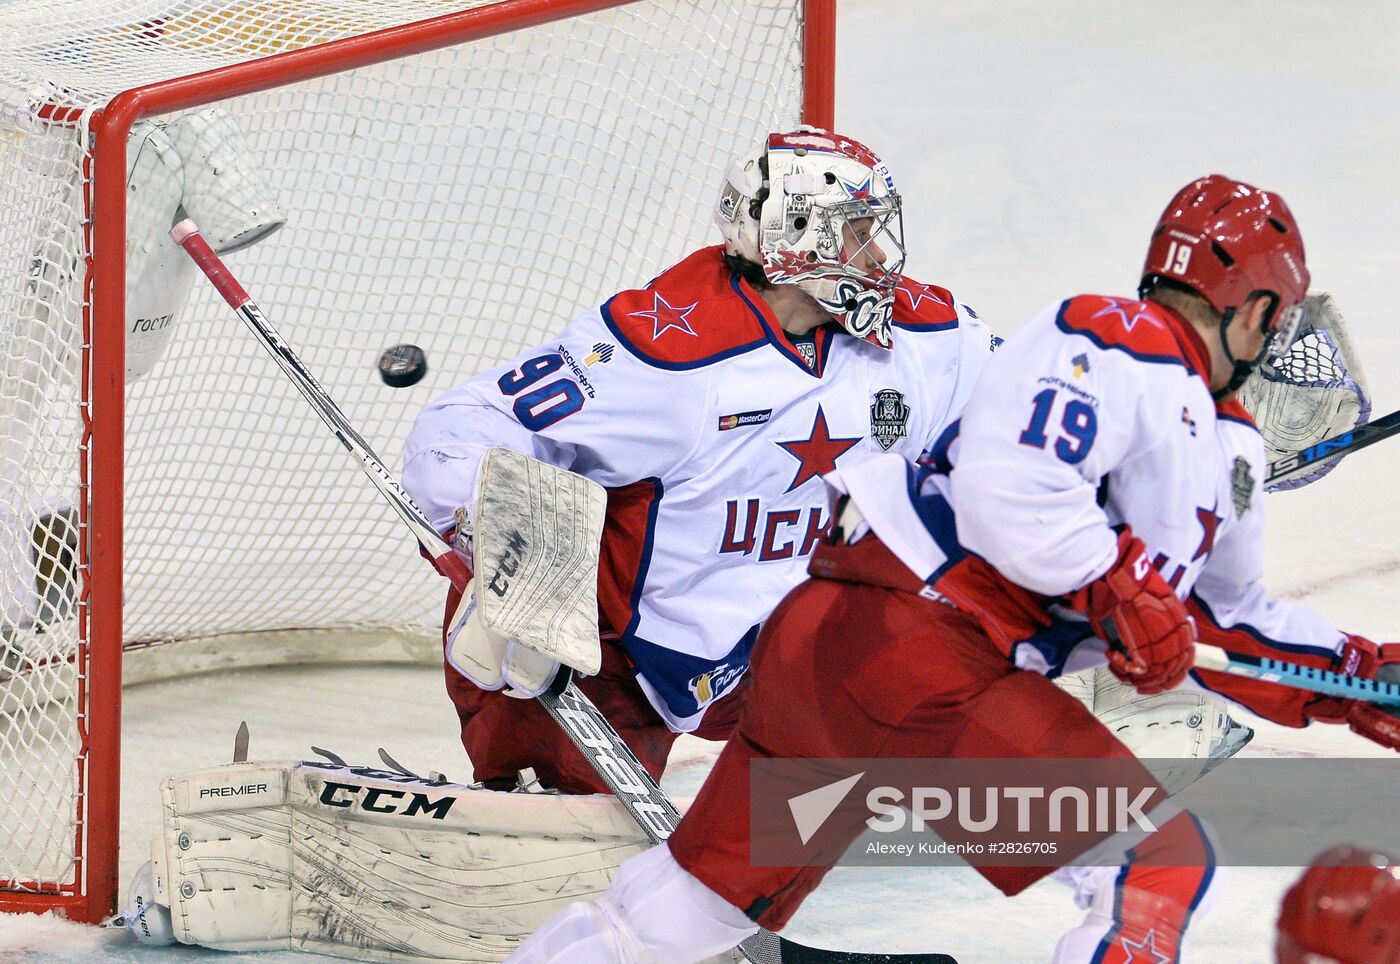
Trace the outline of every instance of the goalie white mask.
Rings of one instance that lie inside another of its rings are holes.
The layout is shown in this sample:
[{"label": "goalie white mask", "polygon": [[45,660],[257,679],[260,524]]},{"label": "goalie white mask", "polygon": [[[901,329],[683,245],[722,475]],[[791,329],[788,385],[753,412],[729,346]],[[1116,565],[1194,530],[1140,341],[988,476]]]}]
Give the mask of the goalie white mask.
[{"label": "goalie white mask", "polygon": [[714,214],[729,253],[758,264],[771,284],[795,284],[812,296],[854,336],[884,348],[890,348],[895,288],[900,280],[905,259],[900,199],[887,166],[865,146],[848,137],[805,126],[792,132],[770,135],[764,148],[731,164]]}]

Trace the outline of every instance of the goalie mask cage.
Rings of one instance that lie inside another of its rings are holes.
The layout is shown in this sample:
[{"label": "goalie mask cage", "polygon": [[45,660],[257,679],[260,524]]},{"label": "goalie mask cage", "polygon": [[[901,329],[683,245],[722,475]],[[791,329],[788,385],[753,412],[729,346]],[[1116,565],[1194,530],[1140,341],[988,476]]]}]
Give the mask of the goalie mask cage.
[{"label": "goalie mask cage", "polygon": [[[140,381],[125,381],[126,149],[133,122],[170,119],[215,104],[241,128],[248,156],[287,214],[284,229],[229,259],[330,394],[392,467],[417,409],[453,383],[538,341],[614,289],[643,281],[693,248],[719,240],[709,218],[725,163],[772,129],[831,122],[835,0],[107,0],[17,0],[0,8],[0,748],[0,911],[56,909],[73,920],[97,921],[116,907],[121,682],[276,661],[385,660],[433,652],[443,587],[312,410],[202,278],[198,278],[163,356]],[[378,353],[400,341],[424,346],[431,373],[412,389],[390,389],[376,377]]]}]

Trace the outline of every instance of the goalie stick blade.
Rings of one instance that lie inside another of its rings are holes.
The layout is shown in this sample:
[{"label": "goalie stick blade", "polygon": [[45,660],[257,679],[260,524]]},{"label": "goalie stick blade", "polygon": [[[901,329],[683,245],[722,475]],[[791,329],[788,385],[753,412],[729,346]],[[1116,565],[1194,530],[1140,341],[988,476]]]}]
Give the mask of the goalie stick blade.
[{"label": "goalie stick blade", "polygon": [[778,936],[780,960],[783,964],[958,964],[952,956],[940,953],[916,953],[888,954],[868,952],[845,952],[807,946]]}]

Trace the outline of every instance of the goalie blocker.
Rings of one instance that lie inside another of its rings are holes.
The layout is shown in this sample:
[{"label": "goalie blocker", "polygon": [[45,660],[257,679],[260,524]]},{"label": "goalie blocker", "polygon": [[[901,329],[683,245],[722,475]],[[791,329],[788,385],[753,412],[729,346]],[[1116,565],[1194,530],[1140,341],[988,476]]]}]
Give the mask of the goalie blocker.
[{"label": "goalie blocker", "polygon": [[123,922],[144,943],[179,942],[232,951],[290,949],[381,961],[501,961],[542,922],[569,903],[604,891],[620,861],[647,848],[650,842],[615,797],[491,791],[377,769],[304,761],[238,763],[171,776],[162,784],[163,833],[151,843],[151,864],[138,874]]},{"label": "goalie blocker", "polygon": [[519,696],[536,697],[552,683],[561,663],[588,676],[600,671],[602,657],[598,631],[597,579],[606,497],[603,487],[585,477],[502,447],[489,448],[481,466],[475,512],[458,511],[455,545],[472,559],[474,579],[461,597],[446,639],[446,656],[452,667],[486,691],[509,686]]}]

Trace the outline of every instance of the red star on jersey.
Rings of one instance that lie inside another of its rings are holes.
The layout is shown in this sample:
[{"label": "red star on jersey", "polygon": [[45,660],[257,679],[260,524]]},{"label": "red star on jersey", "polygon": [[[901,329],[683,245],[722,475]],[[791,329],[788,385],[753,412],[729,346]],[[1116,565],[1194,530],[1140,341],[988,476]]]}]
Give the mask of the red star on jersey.
[{"label": "red star on jersey", "polygon": [[[1157,947],[1155,930],[1150,930],[1144,940],[1140,942],[1130,942],[1125,935],[1120,939],[1123,949],[1129,956],[1124,964],[1170,964],[1172,957]],[[1143,956],[1139,956],[1138,951],[1143,952]]]},{"label": "red star on jersey", "polygon": [[801,463],[793,480],[786,491],[791,492],[805,482],[835,469],[835,460],[861,441],[861,437],[849,438],[831,438],[824,413],[820,405],[808,439],[776,443]]},{"label": "red star on jersey", "polygon": [[1198,507],[1196,512],[1203,529],[1203,536],[1201,542],[1192,558],[1192,562],[1209,554],[1213,549],[1217,529],[1223,518],[1216,515],[1213,509]]},{"label": "red star on jersey", "polygon": [[658,292],[654,293],[655,302],[653,310],[632,312],[630,316],[650,318],[654,325],[653,341],[669,330],[676,329],[692,336],[698,335],[687,322],[687,317],[697,306],[698,302],[682,308],[673,307]]},{"label": "red star on jersey", "polygon": [[1121,299],[1106,299],[1104,307],[1093,315],[1094,319],[1110,315],[1117,316],[1127,331],[1131,332],[1139,321],[1146,321],[1154,327],[1161,328],[1161,323],[1141,306],[1140,302],[1132,302]]},{"label": "red star on jersey", "polygon": [[911,309],[916,311],[923,300],[929,300],[937,304],[946,306],[946,302],[935,294],[928,286],[905,279],[897,286],[896,290],[905,294],[909,300]]}]

